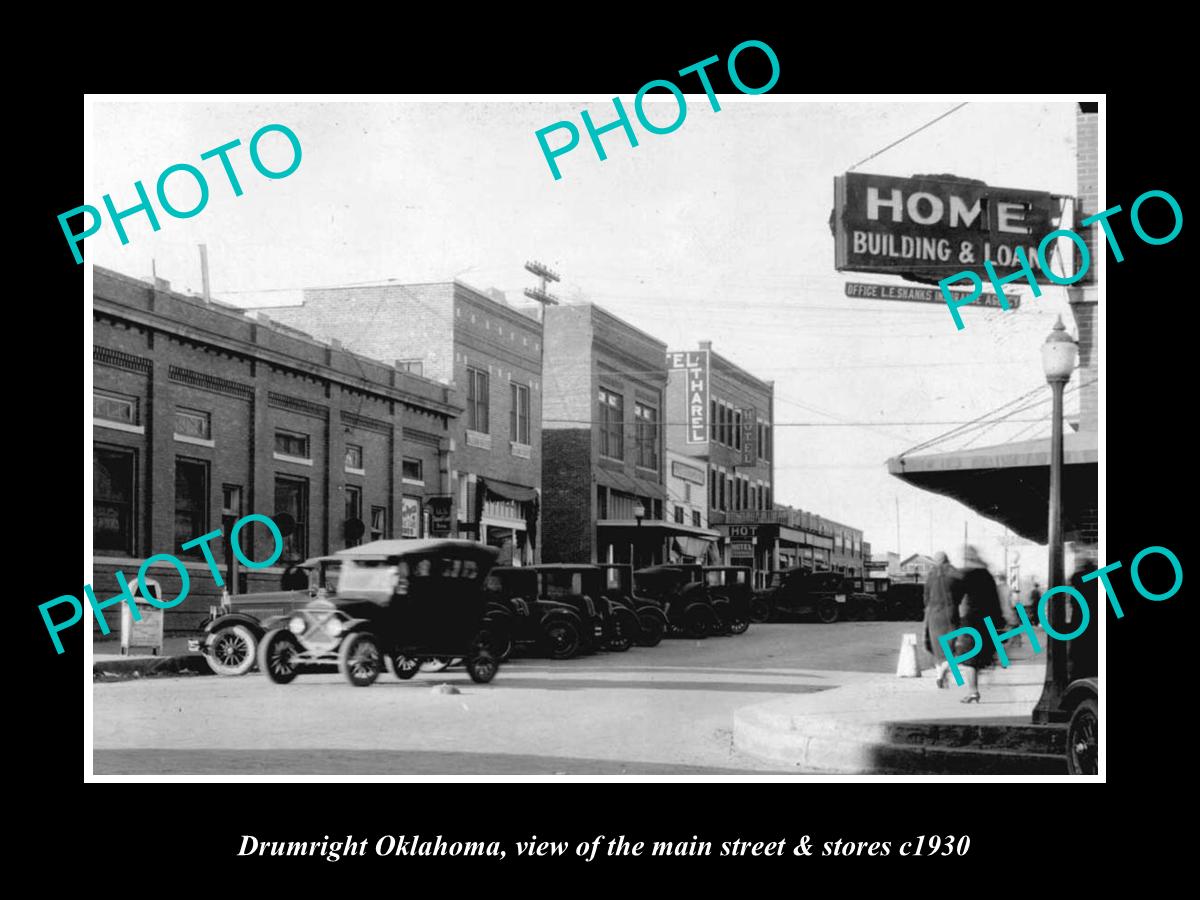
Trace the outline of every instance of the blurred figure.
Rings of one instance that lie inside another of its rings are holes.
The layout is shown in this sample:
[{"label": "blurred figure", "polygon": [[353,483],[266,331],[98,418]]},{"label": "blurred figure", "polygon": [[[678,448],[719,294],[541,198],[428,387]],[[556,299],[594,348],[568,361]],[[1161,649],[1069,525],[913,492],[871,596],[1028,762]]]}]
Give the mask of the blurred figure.
[{"label": "blurred figure", "polygon": [[937,688],[947,687],[946,679],[949,673],[949,664],[944,655],[940,638],[959,627],[959,599],[962,593],[959,587],[960,573],[949,563],[946,553],[939,551],[933,556],[934,564],[927,576],[924,587],[924,617],[925,645],[937,664]]},{"label": "blurred figure", "polygon": [[1038,622],[1038,616],[1037,607],[1041,597],[1041,591],[1039,583],[1036,577],[1033,580],[1032,585],[1024,603],[1025,611],[1030,622],[1036,625]]},{"label": "blurred figure", "polygon": [[[1088,605],[1090,617],[1087,629],[1079,636],[1070,640],[1066,646],[1068,683],[1077,679],[1098,676],[1098,643],[1099,617],[1104,611],[1098,607],[1098,578],[1083,582],[1083,576],[1092,573],[1098,566],[1095,548],[1084,546],[1075,550],[1075,570],[1068,583],[1078,591]],[[1075,598],[1068,593],[1054,598],[1067,606],[1065,633],[1074,632],[1082,622],[1083,612]]]},{"label": "blurred figure", "polygon": [[[984,637],[989,633],[983,619],[990,617],[994,624],[1003,621],[1003,613],[1001,608],[995,580],[974,546],[967,544],[964,548],[961,587],[963,595],[959,611],[960,626],[973,628],[981,635],[979,652],[974,656],[961,662],[968,693],[961,701],[965,703],[979,702],[978,671],[993,664],[993,643]],[[969,649],[969,635],[959,635],[955,641],[955,652],[958,656]]]}]

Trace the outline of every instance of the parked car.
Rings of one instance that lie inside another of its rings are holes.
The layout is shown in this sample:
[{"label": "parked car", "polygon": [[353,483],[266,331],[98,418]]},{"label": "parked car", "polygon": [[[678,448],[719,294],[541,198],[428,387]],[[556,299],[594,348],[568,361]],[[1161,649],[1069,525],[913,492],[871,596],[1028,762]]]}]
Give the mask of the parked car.
[{"label": "parked car", "polygon": [[657,565],[637,570],[633,573],[634,595],[635,599],[652,601],[664,611],[668,621],[668,634],[685,636],[697,639],[720,633],[722,627],[720,619],[709,598],[706,585],[702,581],[694,581],[690,573],[680,566]]},{"label": "parked car", "polygon": [[640,646],[651,647],[659,645],[669,626],[667,616],[662,605],[648,598],[636,596],[634,592],[632,565],[623,563],[603,563],[598,566],[604,573],[606,593],[611,598],[619,598],[619,602],[635,613],[639,629],[634,641]]},{"label": "parked car", "polygon": [[484,615],[492,621],[498,642],[507,645],[510,653],[513,647],[532,648],[555,659],[566,659],[577,655],[583,643],[585,632],[589,629],[575,607],[566,603],[542,598],[539,593],[539,575],[533,567],[495,567],[488,574],[484,587],[488,602],[488,612]]},{"label": "parked car", "polygon": [[899,619],[918,621],[924,619],[924,583],[908,581],[891,581],[885,599],[889,615]]},{"label": "parked car", "polygon": [[638,626],[636,617],[623,610],[606,595],[605,575],[597,565],[588,564],[552,563],[525,567],[537,572],[539,580],[539,598],[568,604],[575,608],[580,617],[590,629],[584,635],[584,645],[590,649],[629,650]]},{"label": "parked car", "polygon": [[703,569],[710,594],[716,602],[725,601],[723,622],[732,634],[739,635],[747,631],[751,621],[751,609],[753,597],[753,571],[750,567],[736,566],[710,566]]},{"label": "parked car", "polygon": [[338,553],[343,562],[335,597],[315,600],[288,615],[275,618],[259,644],[258,665],[273,683],[288,684],[307,667],[336,659],[339,671],[354,686],[370,686],[377,678],[389,658],[398,678],[412,678],[426,657],[462,657],[472,680],[483,684],[492,681],[501,664],[491,648],[496,638],[486,630],[487,599],[482,586],[498,555],[498,549],[472,541],[445,539],[405,539],[376,541]]},{"label": "parked car", "polygon": [[308,575],[307,589],[249,593],[228,596],[222,605],[210,606],[209,616],[201,623],[199,637],[188,640],[189,651],[203,653],[212,671],[220,676],[238,676],[248,673],[255,664],[258,644],[266,630],[265,621],[291,612],[316,599],[328,597],[335,590],[341,559],[335,555],[310,559],[299,565]]},{"label": "parked car", "polygon": [[1070,715],[1066,737],[1068,771],[1074,775],[1098,775],[1098,677],[1087,677],[1072,681],[1064,692],[1060,710]]},{"label": "parked car", "polygon": [[886,599],[886,593],[891,581],[885,577],[852,576],[847,579],[850,590],[848,605],[854,617],[862,620],[873,621],[888,618],[890,612]]},{"label": "parked car", "polygon": [[784,620],[812,616],[822,623],[831,624],[844,617],[844,611],[849,601],[848,585],[844,576],[831,572],[814,572],[807,567],[796,567],[791,569],[774,572],[767,588],[759,594],[759,600],[769,606],[771,618]]}]

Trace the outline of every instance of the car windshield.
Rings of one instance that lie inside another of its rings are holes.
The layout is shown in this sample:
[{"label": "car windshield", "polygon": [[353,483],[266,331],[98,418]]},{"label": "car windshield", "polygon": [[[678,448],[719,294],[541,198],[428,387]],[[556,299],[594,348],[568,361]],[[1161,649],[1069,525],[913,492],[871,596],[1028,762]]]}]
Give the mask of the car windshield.
[{"label": "car windshield", "polygon": [[374,561],[354,560],[344,562],[338,581],[339,593],[374,594],[382,594],[391,595],[401,575],[401,567],[407,568],[402,562],[400,566],[388,564],[384,561]]}]

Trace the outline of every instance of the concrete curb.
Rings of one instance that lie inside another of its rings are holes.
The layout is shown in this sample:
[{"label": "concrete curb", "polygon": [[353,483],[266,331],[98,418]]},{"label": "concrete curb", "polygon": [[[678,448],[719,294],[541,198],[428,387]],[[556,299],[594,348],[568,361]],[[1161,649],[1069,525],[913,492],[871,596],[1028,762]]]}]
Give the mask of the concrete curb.
[{"label": "concrete curb", "polygon": [[206,659],[201,653],[173,656],[142,656],[107,659],[93,662],[93,679],[98,680],[172,676],[214,675]]}]

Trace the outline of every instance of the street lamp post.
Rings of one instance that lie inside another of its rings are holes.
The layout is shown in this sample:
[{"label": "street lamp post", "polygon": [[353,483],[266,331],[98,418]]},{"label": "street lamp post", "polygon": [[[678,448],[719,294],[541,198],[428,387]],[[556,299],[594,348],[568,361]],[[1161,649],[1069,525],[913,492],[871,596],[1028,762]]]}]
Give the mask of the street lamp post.
[{"label": "street lamp post", "polygon": [[636,552],[640,549],[641,543],[641,529],[642,521],[646,514],[646,509],[642,503],[639,501],[635,503],[633,510],[637,525],[637,535],[635,539],[634,551],[631,555],[631,561],[633,568],[637,568]]},{"label": "street lamp post", "polygon": [[[1048,538],[1048,586],[1053,587],[1065,584],[1062,517],[1063,419],[1063,393],[1076,363],[1077,345],[1067,333],[1059,316],[1052,331],[1042,346],[1043,369],[1052,392],[1052,423],[1050,468]],[[1066,687],[1067,661],[1066,647],[1047,636],[1045,680],[1041,696],[1033,712],[1033,723],[1043,724],[1066,720],[1059,711],[1061,698]],[[1066,632],[1065,603],[1048,604],[1048,616],[1055,631],[1062,633]]]}]

